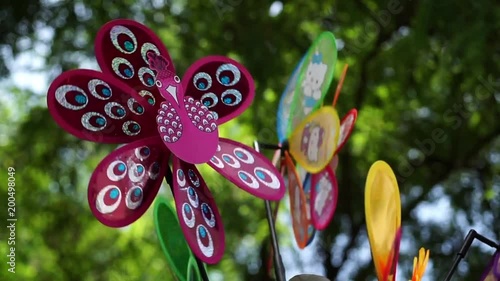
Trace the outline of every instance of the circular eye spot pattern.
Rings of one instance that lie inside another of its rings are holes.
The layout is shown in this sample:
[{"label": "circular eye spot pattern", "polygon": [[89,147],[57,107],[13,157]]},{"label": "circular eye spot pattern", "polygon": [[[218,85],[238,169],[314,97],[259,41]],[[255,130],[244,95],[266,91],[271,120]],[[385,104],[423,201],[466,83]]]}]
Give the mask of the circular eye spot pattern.
[{"label": "circular eye spot pattern", "polygon": [[212,79],[210,75],[205,72],[199,72],[194,76],[193,81],[194,86],[199,90],[204,91],[208,90],[212,85]]},{"label": "circular eye spot pattern", "polygon": [[126,111],[124,107],[118,103],[116,102],[109,102],[105,105],[104,109],[106,114],[110,117],[114,119],[122,119],[125,117],[126,113]]},{"label": "circular eye spot pattern", "polygon": [[198,177],[194,171],[190,169],[188,171],[188,176],[190,180],[193,184],[194,185],[197,187],[201,186],[200,185],[200,182]]},{"label": "circular eye spot pattern", "polygon": [[122,179],[126,176],[127,171],[127,167],[125,163],[123,161],[119,160],[115,160],[109,165],[106,172],[107,174],[108,179],[112,181],[118,181]]},{"label": "circular eye spot pattern", "polygon": [[178,169],[177,172],[177,182],[180,187],[184,187],[186,184],[186,180],[185,175],[183,171],[184,170]]},{"label": "circular eye spot pattern", "polygon": [[181,82],[180,78],[176,75],[174,76],[174,80],[176,83],[180,83]]},{"label": "circular eye spot pattern", "polygon": [[96,199],[95,206],[98,211],[103,214],[108,214],[113,212],[119,207],[121,199],[121,191],[117,186],[113,185],[108,185],[101,190],[97,195]]},{"label": "circular eye spot pattern", "polygon": [[[141,90],[139,93],[140,96],[147,100],[148,104],[153,105],[155,105],[155,99],[151,92],[145,90]],[[153,83],[154,85],[154,82]]]},{"label": "circular eye spot pattern", "polygon": [[158,80],[157,81],[156,79],[155,84],[158,88],[161,88],[162,86],[162,82]]},{"label": "circular eye spot pattern", "polygon": [[127,121],[123,123],[122,130],[126,135],[130,136],[134,136],[139,134],[141,129],[140,125],[135,121]]},{"label": "circular eye spot pattern", "polygon": [[120,25],[116,25],[110,30],[110,34],[111,40],[114,46],[121,52],[125,54],[130,54],[136,51],[137,47],[137,42],[136,38],[132,32],[127,28]]},{"label": "circular eye spot pattern", "polygon": [[239,82],[241,75],[240,71],[237,67],[232,64],[228,63],[229,64],[224,64],[219,67],[216,72],[216,75],[218,82],[225,86],[232,86]]},{"label": "circular eye spot pattern", "polygon": [[155,75],[153,71],[149,68],[145,67],[141,67],[138,72],[138,76],[143,85],[148,86],[146,87],[151,87],[155,85]]},{"label": "circular eye spot pattern", "polygon": [[236,158],[231,155],[227,154],[223,154],[222,157],[223,161],[230,166],[234,168],[240,168],[241,166],[239,162]]},{"label": "circular eye spot pattern", "polygon": [[134,75],[134,71],[133,67],[129,61],[123,58],[117,57],[112,60],[112,68],[114,71],[116,75],[123,79],[131,79]]},{"label": "circular eye spot pattern", "polygon": [[153,163],[152,163],[149,169],[148,176],[149,174],[150,179],[155,180],[156,180],[159,174],[160,168],[160,167],[159,163],[155,162]]},{"label": "circular eye spot pattern", "polygon": [[219,168],[224,168],[224,164],[217,156],[213,156],[210,161],[212,164]]},{"label": "circular eye spot pattern", "polygon": [[206,227],[202,225],[198,225],[197,230],[197,239],[198,245],[201,251],[206,257],[210,257],[213,255],[214,251],[214,247],[212,238]]},{"label": "circular eye spot pattern", "polygon": [[80,88],[76,86],[70,85],[63,85],[58,87],[55,93],[55,97],[59,104],[68,109],[74,110],[78,110],[84,108],[88,103],[88,98],[85,92]]},{"label": "circular eye spot pattern", "polygon": [[142,188],[138,186],[135,186],[130,189],[129,190],[126,196],[126,205],[128,208],[133,210],[140,206],[142,202],[143,198],[143,192]]},{"label": "circular eye spot pattern", "polygon": [[201,100],[202,104],[208,108],[214,107],[218,102],[218,98],[214,93],[208,92],[210,93],[206,93],[203,95],[202,96],[200,100]]},{"label": "circular eye spot pattern", "polygon": [[238,158],[237,159],[246,164],[252,164],[256,161],[255,160],[253,156],[248,150],[238,147],[233,150],[234,155]]},{"label": "circular eye spot pattern", "polygon": [[86,112],[88,113],[83,114],[81,120],[83,127],[90,131],[91,131],[95,132],[100,131],[106,127],[107,121],[105,117],[101,114],[96,112]]},{"label": "circular eye spot pattern", "polygon": [[238,171],[238,175],[239,179],[243,182],[248,186],[253,189],[257,189],[259,188],[259,184],[256,178],[251,174],[245,171],[241,170],[242,171]]},{"label": "circular eye spot pattern", "polygon": [[202,203],[201,206],[202,214],[205,221],[208,226],[212,228],[215,227],[215,217],[213,212],[209,205],[205,203]]},{"label": "circular eye spot pattern", "polygon": [[150,156],[151,152],[150,148],[146,146],[143,146],[143,147],[135,149],[135,155],[138,159],[143,160],[147,159]]},{"label": "circular eye spot pattern", "polygon": [[146,173],[146,171],[143,165],[141,164],[139,164],[133,163],[129,169],[128,173],[129,179],[133,182],[140,182]]},{"label": "circular eye spot pattern", "polygon": [[189,228],[193,228],[195,224],[195,216],[192,208],[188,203],[184,203],[182,206],[182,215],[184,222]]},{"label": "circular eye spot pattern", "polygon": [[196,192],[193,187],[189,186],[187,190],[188,195],[188,199],[190,203],[194,208],[198,208],[199,204],[199,201],[198,196]]},{"label": "circular eye spot pattern", "polygon": [[88,82],[88,88],[91,94],[98,99],[103,100],[107,100],[112,96],[112,92],[111,88],[108,83],[98,79],[93,79]]},{"label": "circular eye spot pattern", "polygon": [[130,98],[127,102],[127,105],[130,110],[137,115],[142,115],[144,112],[144,107],[137,102],[134,98]]},{"label": "circular eye spot pattern", "polygon": [[146,64],[149,65],[148,59],[147,57],[147,53],[151,51],[157,55],[160,55],[160,51],[158,49],[154,44],[147,42],[148,43],[144,43],[141,48],[141,55]]},{"label": "circular eye spot pattern", "polygon": [[229,89],[229,90],[224,91],[221,96],[221,99],[224,104],[229,106],[233,106],[237,105],[242,101],[242,97],[241,93],[237,90],[233,89]]},{"label": "circular eye spot pattern", "polygon": [[280,187],[280,183],[278,177],[273,173],[266,169],[260,167],[256,167],[255,169],[254,167],[254,173],[258,180],[258,181],[267,186],[273,189],[279,189]]}]

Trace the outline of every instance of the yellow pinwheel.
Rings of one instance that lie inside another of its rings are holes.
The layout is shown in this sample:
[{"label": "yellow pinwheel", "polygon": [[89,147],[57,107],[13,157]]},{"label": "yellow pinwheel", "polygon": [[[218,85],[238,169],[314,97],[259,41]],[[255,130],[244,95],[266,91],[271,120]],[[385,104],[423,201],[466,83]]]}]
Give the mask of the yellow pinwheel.
[{"label": "yellow pinwheel", "polygon": [[[399,189],[395,175],[390,166],[385,161],[376,161],[371,167],[368,173],[365,188],[365,213],[367,228],[371,250],[377,275],[379,281],[395,281],[397,264],[399,255],[399,247],[401,239],[401,205]],[[414,267],[412,281],[421,280],[426,268],[429,258],[429,251],[421,248],[419,252],[419,256],[414,258]]]}]

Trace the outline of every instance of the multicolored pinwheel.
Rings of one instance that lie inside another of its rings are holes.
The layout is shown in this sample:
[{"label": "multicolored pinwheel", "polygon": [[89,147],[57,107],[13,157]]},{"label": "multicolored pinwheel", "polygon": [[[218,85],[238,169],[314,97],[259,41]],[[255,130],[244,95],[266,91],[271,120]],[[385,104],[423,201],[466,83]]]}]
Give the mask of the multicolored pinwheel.
[{"label": "multicolored pinwheel", "polygon": [[[401,226],[401,206],[399,189],[395,175],[390,166],[385,161],[376,161],[371,167],[368,173],[365,188],[365,212],[367,228],[372,255],[377,275],[379,281],[395,281],[396,275],[396,270],[399,257],[399,249],[402,229]],[[412,281],[420,281],[424,274],[429,258],[429,251],[422,248],[419,251],[419,256],[414,258],[414,265]]]},{"label": "multicolored pinwheel", "polygon": [[325,229],[331,220],[336,208],[338,188],[335,174],[332,168],[338,160],[334,157],[340,150],[351,134],[358,113],[354,108],[340,121],[337,112],[334,107],[347,70],[346,66],[338,86],[333,106],[321,106],[332,82],[337,56],[336,39],[331,32],[322,32],[314,42],[297,66],[289,81],[281,98],[278,110],[277,127],[279,141],[284,153],[282,164],[286,167],[294,235],[299,248],[304,248],[311,242],[316,229],[321,230]]},{"label": "multicolored pinwheel", "polygon": [[93,173],[88,188],[88,200],[92,213],[102,223],[111,227],[122,227],[132,223],[143,215],[154,199],[169,167],[169,160],[171,156],[173,180],[172,190],[181,227],[188,244],[195,255],[207,263],[218,263],[224,252],[224,229],[215,201],[195,164],[207,163],[214,169],[239,187],[260,198],[268,200],[280,200],[285,192],[283,178],[269,160],[252,148],[229,139],[219,138],[218,126],[238,116],[250,105],[255,95],[253,78],[241,64],[229,58],[221,56],[208,56],[197,61],[188,68],[182,80],[176,74],[170,55],[160,39],[146,26],[131,20],[120,19],[112,21],[102,26],[97,35],[95,46],[96,59],[102,71],[78,69],[65,72],[55,79],[48,90],[48,108],[56,122],[64,129],[78,138],[100,143],[125,143],[102,160]]},{"label": "multicolored pinwheel", "polygon": [[481,281],[500,281],[500,251],[497,250],[494,254],[492,259],[491,261],[487,267],[481,278]]}]

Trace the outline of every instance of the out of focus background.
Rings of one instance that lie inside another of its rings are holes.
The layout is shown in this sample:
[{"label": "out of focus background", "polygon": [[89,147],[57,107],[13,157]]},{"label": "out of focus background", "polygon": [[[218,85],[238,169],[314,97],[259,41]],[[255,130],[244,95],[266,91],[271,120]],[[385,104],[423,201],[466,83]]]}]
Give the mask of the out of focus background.
[{"label": "out of focus background", "polygon": [[[326,101],[331,103],[340,71],[347,62],[349,68],[343,90],[337,104],[340,117],[353,107],[360,111],[353,135],[341,153],[337,175],[339,183],[339,202],[333,222],[304,250],[298,250],[293,237],[287,204],[281,204],[277,226],[288,279],[299,273],[312,273],[326,276],[332,280],[376,280],[364,220],[364,185],[369,167],[376,160],[386,160],[393,168],[399,181],[402,200],[403,230],[398,280],[410,279],[414,257],[421,246],[429,248],[432,256],[424,280],[443,280],[466,234],[472,228],[496,242],[500,239],[500,5],[496,0],[461,1],[453,0],[353,0],[345,1],[153,0],[96,1],[14,0],[0,3],[0,207],[0,280],[77,281],[173,280],[154,230],[152,208],[138,221],[123,229],[106,228],[93,217],[87,203],[87,184],[93,169],[115,146],[80,141],[56,125],[46,108],[46,93],[51,81],[63,71],[76,68],[98,69],[93,52],[93,41],[98,28],[113,18],[130,18],[144,23],[163,39],[180,73],[197,59],[210,54],[228,55],[243,63],[256,79],[257,93],[252,106],[240,118],[224,125],[221,134],[251,146],[254,139],[271,143],[277,143],[275,112],[279,98],[296,64],[319,33],[326,30],[335,34],[339,51],[337,71]],[[226,232],[226,254],[219,264],[207,267],[212,280],[273,280],[268,275],[269,235],[263,202],[247,194],[202,165],[201,170],[215,197],[223,218]],[[7,167],[14,167],[16,180],[16,274],[7,272]],[[460,264],[453,280],[478,280],[494,250],[476,241],[465,260]],[[170,193],[165,183],[159,195],[169,197]]]}]

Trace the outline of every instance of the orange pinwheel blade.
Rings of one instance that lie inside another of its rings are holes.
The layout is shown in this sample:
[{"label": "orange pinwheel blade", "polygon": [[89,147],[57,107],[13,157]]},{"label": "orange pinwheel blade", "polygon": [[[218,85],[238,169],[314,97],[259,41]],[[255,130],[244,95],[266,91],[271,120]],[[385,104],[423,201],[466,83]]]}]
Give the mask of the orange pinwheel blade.
[{"label": "orange pinwheel blade", "polygon": [[[395,265],[399,252],[399,245],[398,232],[401,226],[401,206],[399,190],[395,175],[390,166],[385,161],[376,161],[371,167],[368,173],[365,188],[365,212],[367,228],[371,250],[377,274],[380,281],[388,281],[386,276],[384,280],[385,275],[395,273]],[[395,278],[394,274],[391,279]]]},{"label": "orange pinwheel blade", "polygon": [[285,152],[285,163],[287,170],[287,175],[289,192],[290,204],[292,220],[292,225],[296,241],[299,248],[302,249],[306,247],[308,240],[308,231],[309,221],[307,217],[306,199],[302,185],[301,181],[298,175],[292,160],[288,154],[288,152]]},{"label": "orange pinwheel blade", "polygon": [[342,89],[343,85],[346,75],[348,68],[348,64],[345,64],[344,67],[343,71],[341,75],[338,83],[337,86],[333,102],[333,107],[335,107],[337,102],[337,100],[339,96]]}]

